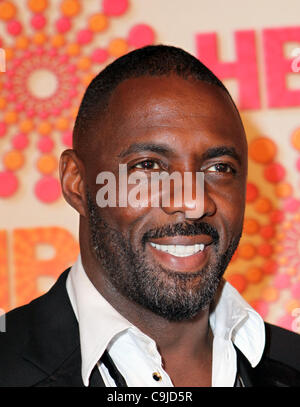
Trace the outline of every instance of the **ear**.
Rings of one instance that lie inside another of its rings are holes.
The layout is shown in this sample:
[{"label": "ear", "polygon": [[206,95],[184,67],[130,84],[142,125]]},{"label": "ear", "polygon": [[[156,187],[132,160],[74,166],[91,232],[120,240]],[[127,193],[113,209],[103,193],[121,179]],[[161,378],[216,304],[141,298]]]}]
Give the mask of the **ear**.
[{"label": "ear", "polygon": [[84,182],[84,167],[82,161],[79,159],[74,150],[68,149],[63,152],[60,158],[59,169],[61,185],[63,194],[66,201],[81,215],[85,217],[86,215],[86,204]]}]

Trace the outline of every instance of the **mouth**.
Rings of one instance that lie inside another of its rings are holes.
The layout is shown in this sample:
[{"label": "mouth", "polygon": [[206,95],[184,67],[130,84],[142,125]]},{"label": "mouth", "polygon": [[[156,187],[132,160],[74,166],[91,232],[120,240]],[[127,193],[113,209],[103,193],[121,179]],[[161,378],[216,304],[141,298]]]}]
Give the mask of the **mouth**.
[{"label": "mouth", "polygon": [[162,245],[151,242],[150,241],[150,245],[156,249],[156,250],[164,252],[176,257],[189,257],[204,250],[205,246],[203,243],[191,245]]},{"label": "mouth", "polygon": [[207,262],[209,252],[210,252],[213,241],[209,236],[195,236],[191,237],[187,236],[180,236],[172,238],[165,238],[152,240],[147,242],[147,247],[149,252],[155,259],[158,262],[163,266],[173,271],[184,272],[193,272],[198,271],[204,267]]}]

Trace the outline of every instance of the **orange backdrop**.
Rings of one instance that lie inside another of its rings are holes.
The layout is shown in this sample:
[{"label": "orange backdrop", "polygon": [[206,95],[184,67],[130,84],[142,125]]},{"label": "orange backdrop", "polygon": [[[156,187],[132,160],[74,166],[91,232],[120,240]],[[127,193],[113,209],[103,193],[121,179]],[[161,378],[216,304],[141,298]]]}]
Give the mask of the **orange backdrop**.
[{"label": "orange backdrop", "polygon": [[204,61],[227,85],[240,109],[249,141],[249,174],[246,215],[243,236],[239,247],[225,276],[265,319],[296,332],[300,332],[300,200],[299,196],[300,146],[300,26],[297,20],[300,12],[300,3],[292,0],[287,8],[284,1],[247,2],[211,0],[206,6],[197,0],[186,2],[179,0],[87,0],[33,0],[11,1],[0,0],[0,290],[0,307],[5,310],[24,304],[48,289],[62,271],[74,262],[78,253],[78,216],[62,199],[57,170],[58,160],[62,150],[71,146],[72,129],[82,95],[89,82],[106,64],[130,50],[152,43],[165,43],[182,47]]}]

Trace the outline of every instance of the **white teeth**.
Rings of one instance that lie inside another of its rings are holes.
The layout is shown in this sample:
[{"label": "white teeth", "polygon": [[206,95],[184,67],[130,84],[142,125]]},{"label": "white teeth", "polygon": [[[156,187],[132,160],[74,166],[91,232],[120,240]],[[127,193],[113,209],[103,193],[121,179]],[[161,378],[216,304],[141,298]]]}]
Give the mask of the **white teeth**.
[{"label": "white teeth", "polygon": [[187,245],[161,245],[150,242],[151,246],[158,250],[166,252],[174,256],[181,257],[187,257],[197,253],[204,250],[205,245],[203,244]]}]

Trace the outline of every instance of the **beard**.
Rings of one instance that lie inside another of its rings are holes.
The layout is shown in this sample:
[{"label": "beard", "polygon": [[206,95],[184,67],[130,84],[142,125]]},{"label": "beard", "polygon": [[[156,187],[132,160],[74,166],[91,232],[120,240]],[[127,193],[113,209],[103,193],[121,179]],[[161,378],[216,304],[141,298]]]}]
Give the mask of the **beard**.
[{"label": "beard", "polygon": [[[161,228],[150,230],[143,235],[141,248],[134,250],[128,238],[124,234],[108,225],[100,215],[96,205],[93,201],[89,192],[87,192],[87,201],[89,213],[90,243],[93,252],[106,277],[113,289],[135,303],[170,321],[180,321],[192,319],[202,310],[206,309],[214,298],[218,287],[229,262],[237,247],[242,233],[232,240],[227,250],[223,254],[218,254],[219,248],[219,233],[210,224],[198,221],[193,223],[180,223],[173,225],[167,225]],[[215,259],[198,271],[191,273],[177,272],[166,269],[156,262],[150,262],[147,258],[145,252],[145,244],[151,238],[157,238],[165,236],[189,236],[206,234],[212,237]]]}]

